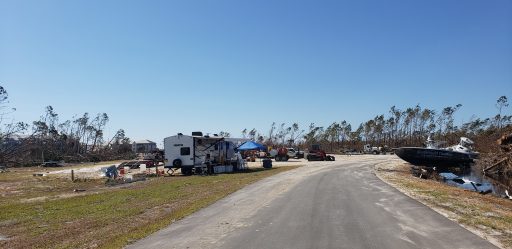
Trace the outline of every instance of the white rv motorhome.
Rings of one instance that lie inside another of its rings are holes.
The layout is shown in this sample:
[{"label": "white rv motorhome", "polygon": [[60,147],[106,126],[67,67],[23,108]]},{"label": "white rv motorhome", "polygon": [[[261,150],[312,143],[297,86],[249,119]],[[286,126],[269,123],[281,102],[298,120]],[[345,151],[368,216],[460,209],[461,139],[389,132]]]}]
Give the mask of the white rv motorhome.
[{"label": "white rv motorhome", "polygon": [[180,134],[168,137],[164,139],[165,162],[165,168],[174,169],[181,169],[182,174],[189,175],[201,172],[205,167],[205,165],[219,165],[230,164],[230,160],[234,157],[234,153],[235,145],[230,141],[225,141],[224,137],[216,136],[205,136],[200,132],[193,132],[191,136]]}]

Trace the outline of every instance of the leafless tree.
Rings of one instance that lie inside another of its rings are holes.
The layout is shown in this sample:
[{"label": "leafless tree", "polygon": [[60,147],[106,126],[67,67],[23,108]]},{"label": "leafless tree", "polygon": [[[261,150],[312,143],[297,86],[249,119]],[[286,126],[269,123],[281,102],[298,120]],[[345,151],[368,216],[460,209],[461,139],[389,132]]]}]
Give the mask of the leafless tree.
[{"label": "leafless tree", "polygon": [[495,105],[498,110],[498,113],[495,118],[497,124],[497,128],[501,130],[502,128],[503,123],[502,114],[502,109],[509,106],[508,100],[506,96],[503,96],[499,97]]},{"label": "leafless tree", "polygon": [[2,86],[0,86],[0,164],[10,164],[24,149],[20,141],[21,138],[16,136],[20,133],[26,131],[28,128],[28,124],[21,122],[15,122],[13,118],[8,118],[8,115],[14,112],[17,109],[8,107],[8,93],[6,89]]}]

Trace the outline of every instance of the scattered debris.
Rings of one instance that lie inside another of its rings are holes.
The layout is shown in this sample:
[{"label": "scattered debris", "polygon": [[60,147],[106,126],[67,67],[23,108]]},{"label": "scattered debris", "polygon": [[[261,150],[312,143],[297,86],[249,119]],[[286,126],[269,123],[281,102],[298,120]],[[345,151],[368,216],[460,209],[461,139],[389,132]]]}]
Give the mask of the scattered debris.
[{"label": "scattered debris", "polygon": [[114,179],[118,177],[118,173],[117,169],[115,165],[113,165],[111,166],[106,169],[105,176],[111,179]]},{"label": "scattered debris", "polygon": [[508,190],[505,190],[505,194],[508,199],[512,200],[512,196],[509,195]]},{"label": "scattered debris", "polygon": [[511,134],[505,135],[504,135],[499,139],[497,141],[498,145],[500,145],[500,149],[504,152],[511,152],[512,150],[512,132]]},{"label": "scattered debris", "polygon": [[84,189],[74,189],[73,192],[83,192],[87,190]]},{"label": "scattered debris", "polygon": [[46,174],[42,173],[34,173],[33,176],[35,177],[39,177],[46,176]]},{"label": "scattered debris", "polygon": [[[492,165],[488,167],[483,169],[484,173],[488,173],[501,175],[503,170],[502,168],[508,164],[508,158],[502,158],[502,159]],[[492,172],[490,171],[493,170]]]},{"label": "scattered debris", "polygon": [[412,175],[413,175],[419,178],[424,179],[428,179],[432,177],[434,170],[431,168],[426,168],[419,166],[414,166],[414,165],[410,167]]},{"label": "scattered debris", "polygon": [[495,142],[499,145],[499,151],[495,153],[490,153],[482,162],[483,174],[493,179],[505,188],[505,195],[502,195],[503,197],[508,199],[512,199],[512,197],[508,194],[508,190],[511,186],[512,172],[512,133],[504,135]]}]

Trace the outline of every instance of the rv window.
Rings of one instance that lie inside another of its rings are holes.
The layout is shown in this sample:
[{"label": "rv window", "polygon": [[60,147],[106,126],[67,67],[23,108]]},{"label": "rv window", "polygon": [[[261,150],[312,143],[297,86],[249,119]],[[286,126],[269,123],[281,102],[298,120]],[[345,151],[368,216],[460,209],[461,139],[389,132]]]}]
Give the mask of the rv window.
[{"label": "rv window", "polygon": [[190,155],[190,147],[182,147],[180,152],[182,152],[179,154],[184,155]]}]

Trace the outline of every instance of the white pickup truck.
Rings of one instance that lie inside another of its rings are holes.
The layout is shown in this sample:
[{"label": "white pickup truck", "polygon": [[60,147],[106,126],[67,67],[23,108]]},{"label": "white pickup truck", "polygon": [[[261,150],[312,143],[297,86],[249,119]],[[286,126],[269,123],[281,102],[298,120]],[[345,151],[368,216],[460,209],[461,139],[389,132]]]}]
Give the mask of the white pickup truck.
[{"label": "white pickup truck", "polygon": [[304,151],[296,150],[293,148],[287,148],[288,152],[287,153],[290,158],[304,158]]},{"label": "white pickup truck", "polygon": [[382,151],[382,147],[373,147],[369,144],[365,144],[363,148],[363,152],[366,154],[380,154]]}]

